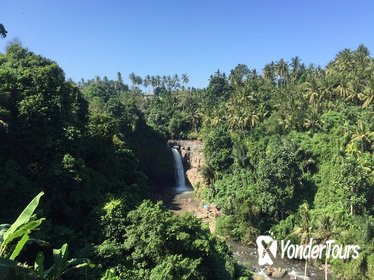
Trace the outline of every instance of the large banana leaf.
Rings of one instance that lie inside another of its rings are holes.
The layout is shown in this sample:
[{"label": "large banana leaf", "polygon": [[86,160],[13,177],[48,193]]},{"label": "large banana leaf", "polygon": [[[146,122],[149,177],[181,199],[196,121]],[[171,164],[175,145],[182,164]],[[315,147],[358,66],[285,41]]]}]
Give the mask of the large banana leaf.
[{"label": "large banana leaf", "polygon": [[37,228],[45,219],[46,218],[41,218],[41,219],[33,221],[30,221],[25,224],[24,224],[17,229],[10,235],[9,235],[6,240],[5,237],[3,242],[5,246],[6,245],[13,241],[13,240],[22,236],[25,234],[29,234],[29,233]]},{"label": "large banana leaf", "polygon": [[44,218],[38,220],[34,220],[36,216],[33,214],[35,210],[39,203],[40,197],[45,193],[41,192],[30,202],[17,219],[12,225],[0,225],[0,256],[4,257],[9,254],[8,245],[14,240],[18,238],[22,238],[21,239],[16,246],[10,257],[13,261],[17,257],[29,238],[29,234],[39,226],[44,220]]},{"label": "large banana leaf", "polygon": [[15,259],[19,254],[26,243],[29,239],[29,235],[28,234],[24,234],[17,244],[11,255],[9,259],[11,260],[15,260]]},{"label": "large banana leaf", "polygon": [[[53,249],[54,264],[47,270],[42,273],[43,278],[50,280],[60,279],[62,275],[73,269],[77,269],[88,266],[93,267],[95,266],[87,259],[80,258],[78,259],[74,259],[68,260],[68,245],[64,244],[60,249]],[[40,266],[40,262],[36,265]]]},{"label": "large banana leaf", "polygon": [[40,192],[27,206],[20,215],[17,219],[4,234],[4,240],[7,240],[18,228],[27,223],[30,219],[39,203],[39,201],[44,192]]}]

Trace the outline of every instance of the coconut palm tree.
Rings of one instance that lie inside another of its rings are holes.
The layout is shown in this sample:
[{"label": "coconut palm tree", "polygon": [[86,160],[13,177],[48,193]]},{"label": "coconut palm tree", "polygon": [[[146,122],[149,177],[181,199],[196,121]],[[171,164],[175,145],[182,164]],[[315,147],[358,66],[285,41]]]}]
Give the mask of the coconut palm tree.
[{"label": "coconut palm tree", "polygon": [[324,78],[320,80],[319,84],[321,96],[321,98],[325,99],[329,99],[328,100],[332,98],[333,91],[332,88],[332,84],[329,79],[328,77],[324,77]]},{"label": "coconut palm tree", "polygon": [[231,70],[231,72],[229,76],[229,81],[234,87],[238,88],[244,85],[243,84],[243,83],[248,76],[250,75],[250,71],[246,65],[242,64],[238,64],[235,68]]},{"label": "coconut palm tree", "polygon": [[[304,202],[300,207],[298,212],[300,216],[301,220],[301,224],[295,228],[289,236],[294,236],[298,238],[300,242],[301,245],[304,245],[308,243],[312,236],[312,225],[311,216],[308,203]],[[307,273],[308,261],[309,260],[305,259],[304,279],[306,279]]]},{"label": "coconut palm tree", "polygon": [[353,55],[355,61],[358,65],[357,66],[363,70],[365,70],[369,65],[371,61],[370,54],[370,52],[368,48],[361,44],[354,52]]},{"label": "coconut palm tree", "polygon": [[311,80],[305,83],[306,97],[309,103],[312,104],[316,104],[317,102],[321,97],[321,92],[319,83],[317,79],[311,79]]},{"label": "coconut palm tree", "polygon": [[374,103],[374,78],[371,78],[367,86],[365,88],[363,92],[363,94],[361,98],[364,102],[362,105],[362,108],[365,108],[369,106],[369,105]]},{"label": "coconut palm tree", "polygon": [[151,79],[150,75],[146,75],[143,79],[143,84],[146,89],[148,89],[148,86],[151,85]]},{"label": "coconut palm tree", "polygon": [[371,144],[374,139],[374,132],[372,132],[367,128],[363,122],[359,120],[357,124],[355,133],[353,133],[351,139],[351,143],[359,143],[359,144],[361,148],[361,152],[365,152],[366,148],[371,146]]},{"label": "coconut palm tree", "polygon": [[347,98],[351,93],[352,91],[351,84],[349,83],[347,78],[342,78],[339,83],[335,90],[339,96]]},{"label": "coconut palm tree", "polygon": [[130,72],[129,78],[131,81],[133,85],[133,87],[137,86],[138,85],[142,85],[143,83],[143,81],[141,77],[137,75],[133,72],[131,74]]},{"label": "coconut palm tree", "polygon": [[189,76],[185,73],[181,75],[181,80],[182,84],[187,85],[189,82]]},{"label": "coconut palm tree", "polygon": [[264,68],[263,69],[263,75],[264,79],[268,80],[272,82],[274,81],[275,77],[275,69],[274,64],[272,61],[270,64],[266,64]]},{"label": "coconut palm tree", "polygon": [[[349,230],[352,226],[352,221],[349,214],[344,207],[342,201],[336,206],[327,206],[327,208],[317,209],[313,209],[312,211],[314,231],[313,236],[315,240],[322,244],[329,240],[339,238],[337,239],[341,239],[345,236],[349,234]],[[325,280],[327,280],[327,253],[325,256]]]},{"label": "coconut palm tree", "polygon": [[288,64],[283,58],[281,59],[280,59],[276,65],[276,70],[278,75],[281,77],[285,78],[288,74]]},{"label": "coconut palm tree", "polygon": [[[328,240],[329,240],[334,236],[338,235],[338,231],[335,229],[336,225],[335,220],[327,213],[331,213],[331,212],[324,209],[326,211],[324,211],[320,213],[314,213],[313,218],[314,216],[313,223],[316,228],[314,235],[315,239],[319,241],[320,243],[324,243]],[[329,279],[328,278],[327,261],[327,254],[325,257],[325,266],[324,264],[325,272],[325,280]]]},{"label": "coconut palm tree", "polygon": [[320,117],[320,115],[317,107],[313,107],[311,111],[307,116],[307,117],[304,121],[304,127],[311,130],[312,136],[315,132],[315,131],[321,128]]},{"label": "coconut palm tree", "polygon": [[301,64],[301,60],[298,56],[294,56],[296,57],[291,58],[291,64],[290,62],[291,72],[291,76],[293,80],[294,83],[298,77]]},{"label": "coconut palm tree", "polygon": [[334,66],[335,66],[337,71],[343,73],[349,73],[353,67],[353,60],[352,51],[349,49],[345,49],[338,53],[338,54],[334,62]]},{"label": "coconut palm tree", "polygon": [[279,60],[276,65],[276,73],[278,76],[279,77],[278,82],[281,85],[285,85],[288,81],[289,75],[288,64],[283,58]]},{"label": "coconut palm tree", "polygon": [[1,38],[5,38],[7,36],[7,32],[8,33],[3,24],[0,23],[0,36]]}]

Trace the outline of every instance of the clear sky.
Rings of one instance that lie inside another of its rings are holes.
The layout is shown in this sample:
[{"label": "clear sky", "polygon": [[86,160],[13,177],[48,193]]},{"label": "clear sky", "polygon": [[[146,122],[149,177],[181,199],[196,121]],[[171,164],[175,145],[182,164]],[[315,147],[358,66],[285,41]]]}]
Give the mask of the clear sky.
[{"label": "clear sky", "polygon": [[67,77],[77,81],[81,78],[92,78],[97,75],[114,78],[119,70],[126,78],[131,71],[141,75],[162,75],[188,73],[190,77],[190,86],[207,87],[209,76],[219,69],[227,73],[238,63],[245,63],[251,68],[262,69],[265,63],[282,58],[289,60],[292,56],[300,56],[304,62],[325,65],[343,48],[355,48],[362,43],[374,52],[374,1],[370,0],[304,0],[260,0],[254,1],[246,0],[158,0],[135,0],[129,1],[97,0],[0,0],[0,20],[9,32],[7,39],[0,39],[0,49],[2,53],[8,41],[17,38],[27,47],[36,52],[54,60],[64,69]]}]

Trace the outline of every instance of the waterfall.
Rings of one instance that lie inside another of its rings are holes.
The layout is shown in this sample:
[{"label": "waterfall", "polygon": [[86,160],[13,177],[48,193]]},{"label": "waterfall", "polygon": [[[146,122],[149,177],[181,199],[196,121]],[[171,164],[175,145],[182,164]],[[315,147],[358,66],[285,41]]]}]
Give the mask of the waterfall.
[{"label": "waterfall", "polygon": [[176,190],[179,192],[184,192],[192,190],[186,185],[185,178],[185,174],[181,156],[176,148],[172,148],[172,152],[174,161],[174,165],[176,170],[176,182],[177,180]]}]

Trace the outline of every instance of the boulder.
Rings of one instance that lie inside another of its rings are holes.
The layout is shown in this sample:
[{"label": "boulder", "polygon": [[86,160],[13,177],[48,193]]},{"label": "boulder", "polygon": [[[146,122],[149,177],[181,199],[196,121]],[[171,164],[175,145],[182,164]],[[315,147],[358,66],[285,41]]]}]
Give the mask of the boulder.
[{"label": "boulder", "polygon": [[282,279],[284,276],[286,272],[286,270],[284,269],[277,268],[279,269],[276,269],[272,272],[271,277],[275,279]]}]

